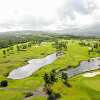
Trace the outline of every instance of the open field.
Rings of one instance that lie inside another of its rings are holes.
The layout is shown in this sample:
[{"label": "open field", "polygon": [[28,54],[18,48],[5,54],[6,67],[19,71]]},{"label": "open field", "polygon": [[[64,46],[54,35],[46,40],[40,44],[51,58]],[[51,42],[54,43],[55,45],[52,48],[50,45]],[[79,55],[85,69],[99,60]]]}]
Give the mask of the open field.
[{"label": "open field", "polygon": [[[5,58],[4,55],[2,53],[2,51],[3,49],[0,50],[0,81],[7,79],[8,81],[8,86],[5,88],[17,88],[17,90],[0,90],[0,100],[21,100],[25,97],[25,90],[28,91],[34,91],[44,83],[43,78],[43,76],[45,72],[49,72],[53,69],[62,69],[66,68],[66,70],[68,66],[77,67],[80,61],[84,60],[88,60],[89,58],[94,57],[100,56],[98,53],[94,52],[90,55],[88,53],[88,47],[79,45],[79,40],[68,40],[68,48],[65,52],[64,50],[64,55],[59,58],[54,62],[53,63],[43,67],[43,68],[40,69],[31,76],[27,78],[19,80],[14,80],[8,79],[6,78],[9,72],[14,69],[18,67],[20,67],[26,64],[28,60],[36,58],[41,58],[53,53],[57,51],[56,50],[52,45],[53,42],[48,42],[39,46],[36,45],[32,45],[32,47],[27,49],[23,51],[17,51],[16,49],[16,45],[14,45],[14,51],[12,54],[8,55]],[[66,87],[60,80],[56,83],[53,86],[53,91],[56,93],[58,93],[62,96],[58,99],[61,100],[100,100],[100,82],[99,80],[100,76],[98,76],[90,78],[82,77],[82,75],[78,75],[68,80],[69,82],[72,86],[71,88]],[[30,100],[46,100],[48,99],[44,96],[33,96],[35,97],[31,97]],[[66,41],[61,39],[60,39],[59,41]],[[5,98],[6,96],[6,99]]]}]

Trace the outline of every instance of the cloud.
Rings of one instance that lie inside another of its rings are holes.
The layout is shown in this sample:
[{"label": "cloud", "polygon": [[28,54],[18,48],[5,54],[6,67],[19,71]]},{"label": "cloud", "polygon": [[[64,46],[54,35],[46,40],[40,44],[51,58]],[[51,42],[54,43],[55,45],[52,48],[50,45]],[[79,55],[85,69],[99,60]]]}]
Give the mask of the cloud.
[{"label": "cloud", "polygon": [[48,30],[52,31],[61,30],[69,31],[72,29],[78,29],[78,30],[82,29],[82,31],[83,31],[88,28],[92,30],[91,28],[96,28],[92,26],[99,26],[100,20],[100,1],[98,0],[0,0],[0,31],[17,30]]},{"label": "cloud", "polygon": [[91,0],[92,1],[88,0],[66,0],[61,11],[61,12],[63,16],[61,17],[65,17],[68,16],[72,19],[76,18],[75,17],[74,11],[75,12],[82,14],[86,14],[85,15],[92,13],[96,8],[96,7],[95,3]]}]

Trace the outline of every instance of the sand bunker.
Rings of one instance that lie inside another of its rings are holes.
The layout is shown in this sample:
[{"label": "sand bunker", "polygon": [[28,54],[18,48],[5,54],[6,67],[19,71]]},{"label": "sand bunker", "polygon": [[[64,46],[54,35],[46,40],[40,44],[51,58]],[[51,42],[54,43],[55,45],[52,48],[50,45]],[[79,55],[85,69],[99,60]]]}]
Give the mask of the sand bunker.
[{"label": "sand bunker", "polygon": [[100,72],[89,72],[82,75],[84,77],[95,77],[96,75],[100,75]]}]

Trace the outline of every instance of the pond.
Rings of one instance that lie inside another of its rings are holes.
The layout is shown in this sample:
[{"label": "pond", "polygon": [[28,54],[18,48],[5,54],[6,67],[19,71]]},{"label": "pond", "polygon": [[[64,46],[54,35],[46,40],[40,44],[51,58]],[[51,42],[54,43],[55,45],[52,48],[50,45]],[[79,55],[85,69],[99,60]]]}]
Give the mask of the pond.
[{"label": "pond", "polygon": [[69,68],[67,71],[68,77],[71,77],[76,75],[82,73],[94,70],[99,69],[100,69],[100,57],[95,57],[97,58],[91,58],[91,59],[87,61],[83,61],[75,68]]},{"label": "pond", "polygon": [[36,71],[42,67],[46,65],[50,64],[56,60],[59,56],[58,57],[56,53],[49,55],[46,57],[39,59],[33,59],[29,61],[28,60],[28,64],[22,67],[20,67],[11,71],[8,76],[8,78],[13,79],[20,79],[25,78],[30,76]]}]

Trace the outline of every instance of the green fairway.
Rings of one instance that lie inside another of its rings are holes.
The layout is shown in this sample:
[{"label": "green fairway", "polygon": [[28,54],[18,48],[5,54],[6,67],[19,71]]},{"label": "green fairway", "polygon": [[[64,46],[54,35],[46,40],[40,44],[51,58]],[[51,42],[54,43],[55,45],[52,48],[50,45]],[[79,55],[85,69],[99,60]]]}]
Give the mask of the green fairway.
[{"label": "green fairway", "polygon": [[[14,80],[8,79],[8,84],[7,88],[16,88],[24,90],[30,90],[34,91],[40,86],[43,84],[43,76],[45,72],[49,72],[53,69],[57,69],[56,68],[60,70],[61,69],[67,68],[68,66],[77,67],[80,61],[84,60],[88,60],[91,57],[95,57],[100,55],[96,53],[93,53],[90,57],[88,54],[88,47],[84,46],[81,46],[77,43],[80,41],[76,40],[69,40],[68,43],[68,48],[63,55],[56,60],[56,61],[51,64],[45,66],[37,71],[31,76],[27,78],[18,80]],[[60,80],[55,84],[54,83],[53,89],[55,93],[58,93],[62,96],[58,99],[61,100],[100,100],[100,82],[99,80],[100,76],[97,76],[93,78],[85,78],[80,75],[77,76],[69,79],[69,83],[73,86],[70,88],[66,87]],[[26,64],[28,60],[36,58],[41,58],[53,53],[56,52],[56,49],[52,47],[52,42],[48,42],[44,44],[46,45],[39,45],[41,46],[34,45],[30,48],[29,48],[24,51],[17,51],[16,48],[16,44],[14,47],[14,52],[11,54],[5,57],[4,57],[2,53],[2,48],[0,51],[0,81],[7,79],[7,75],[10,71],[14,69],[22,66]],[[5,90],[0,90],[0,100],[20,100],[25,97],[25,93],[23,91]],[[33,96],[35,97],[31,97],[30,100],[44,100],[48,99],[46,97],[38,96]],[[61,39],[60,41],[62,41]],[[5,98],[6,95],[6,99]]]}]

